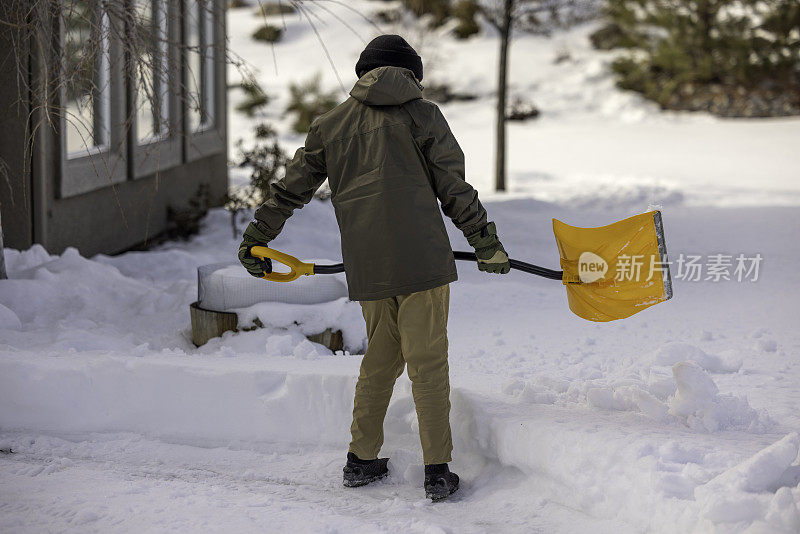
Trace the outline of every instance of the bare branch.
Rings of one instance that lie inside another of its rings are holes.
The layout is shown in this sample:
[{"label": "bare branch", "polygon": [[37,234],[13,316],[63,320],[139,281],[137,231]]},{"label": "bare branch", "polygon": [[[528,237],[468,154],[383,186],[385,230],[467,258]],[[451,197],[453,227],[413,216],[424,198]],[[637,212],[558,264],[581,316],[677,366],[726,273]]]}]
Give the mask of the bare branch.
[{"label": "bare branch", "polygon": [[298,3],[298,7],[300,7],[299,12],[305,16],[310,26],[314,32],[318,41],[323,49],[327,59],[337,79],[342,90],[346,95],[347,91],[344,85],[329,51],[316,26],[306,12],[306,8]]},{"label": "bare branch", "polygon": [[305,0],[308,1],[314,1],[318,2],[323,1],[332,3],[343,7],[351,11],[373,26],[379,32],[383,33],[383,29],[373,20],[365,15],[361,12],[355,8],[342,1],[338,0]]}]

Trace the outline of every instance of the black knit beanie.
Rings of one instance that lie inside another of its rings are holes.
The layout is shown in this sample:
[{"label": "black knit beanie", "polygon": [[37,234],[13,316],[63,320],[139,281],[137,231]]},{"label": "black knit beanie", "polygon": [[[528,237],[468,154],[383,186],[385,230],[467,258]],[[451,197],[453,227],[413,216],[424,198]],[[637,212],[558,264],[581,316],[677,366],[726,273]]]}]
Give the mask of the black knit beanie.
[{"label": "black knit beanie", "polygon": [[407,68],[413,72],[418,81],[422,81],[423,73],[423,67],[421,58],[416,52],[401,36],[386,34],[377,37],[370,42],[361,54],[355,68],[357,76],[361,77],[369,71],[382,66],[393,66]]}]

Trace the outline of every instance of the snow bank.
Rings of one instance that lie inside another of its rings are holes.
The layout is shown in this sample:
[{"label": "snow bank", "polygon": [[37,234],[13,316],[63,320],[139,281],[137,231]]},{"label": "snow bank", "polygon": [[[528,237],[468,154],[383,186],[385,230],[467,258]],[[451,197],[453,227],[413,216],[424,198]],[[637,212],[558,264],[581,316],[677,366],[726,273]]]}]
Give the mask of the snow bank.
[{"label": "snow bank", "polygon": [[257,320],[263,325],[269,325],[274,328],[290,329],[296,328],[305,335],[317,334],[329,329],[342,331],[345,350],[352,353],[362,353],[366,348],[366,330],[360,305],[356,302],[349,301],[345,296],[334,301],[317,304],[290,304],[274,302],[259,303],[247,308],[232,310],[237,313],[240,328],[245,328],[253,326]]},{"label": "snow bank", "polygon": [[195,288],[190,281],[167,281],[154,283],[125,276],[115,267],[82,257],[75,248],[67,248],[62,255],[50,255],[37,245],[24,252],[8,251],[10,280],[3,281],[0,293],[0,305],[12,310],[21,322],[17,332],[3,333],[3,338],[12,345],[30,350],[42,346],[49,350],[109,350],[130,349],[147,342],[155,346],[188,346],[188,342],[182,342],[181,330],[185,327],[189,300]]},{"label": "snow bank", "polygon": [[701,432],[713,432],[725,430],[740,430],[748,432],[763,433],[773,428],[774,424],[766,413],[754,410],[745,397],[719,393],[718,387],[708,372],[731,373],[741,369],[742,361],[729,352],[723,357],[709,354],[694,345],[680,342],[667,342],[645,358],[652,365],[644,368],[632,366],[630,372],[621,377],[593,377],[583,380],[556,380],[540,376],[533,380],[510,380],[499,389],[502,393],[516,400],[540,404],[559,404],[582,403],[604,410],[639,413],[655,421],[676,424]]},{"label": "snow bank", "polygon": [[[314,348],[289,337],[270,336],[266,352],[284,355],[292,350],[296,358],[267,359],[241,356],[233,359],[165,355],[129,359],[102,354],[61,357],[6,356],[0,360],[0,422],[4,430],[32,430],[66,434],[125,431],[174,442],[210,445],[277,443],[293,446],[347,448],[358,357],[345,357],[305,360],[302,352]],[[714,525],[731,522],[731,500],[746,499],[750,506],[736,506],[736,521],[765,521],[792,526],[795,494],[775,493],[780,480],[790,480],[800,441],[796,433],[717,477],[692,472],[685,467],[712,454],[725,440],[714,438],[687,451],[684,447],[653,448],[653,440],[686,440],[679,432],[631,418],[623,428],[592,410],[557,406],[532,391],[545,386],[541,382],[537,387],[514,389],[517,398],[507,403],[456,385],[452,393],[452,419],[456,457],[454,468],[467,467],[466,472],[492,461],[523,471],[529,484],[558,498],[561,503],[608,520],[621,520],[639,529],[660,530],[664,521],[678,521],[687,528],[700,518]],[[408,379],[400,379],[385,419],[386,451],[402,478],[415,481],[421,460],[417,436],[418,428]],[[679,392],[690,382],[695,393],[715,390],[708,381],[695,374],[690,381],[678,376]],[[683,496],[683,502],[665,506],[661,495]],[[664,466],[673,462],[684,464],[684,472],[678,474]],[[696,513],[675,515],[678,507],[688,507]],[[687,500],[695,487],[696,500]]]},{"label": "snow bank", "polygon": [[98,354],[94,356],[46,357],[6,357],[0,360],[0,423],[3,429],[37,429],[41,431],[64,433],[131,431],[154,437],[192,442],[225,443],[240,441],[267,441],[291,443],[327,443],[340,445],[347,441],[355,382],[352,366],[343,366],[347,374],[326,369],[326,373],[287,372],[285,367],[241,363],[144,358],[132,359]]},{"label": "snow bank", "polygon": [[21,322],[17,315],[10,309],[5,306],[0,305],[0,329],[13,330],[20,330],[22,326]]},{"label": "snow bank", "polygon": [[[75,248],[68,248],[62,255],[49,255],[37,244],[26,252],[7,251],[10,280],[4,281],[0,297],[0,333],[15,346],[31,349],[41,347],[51,350],[102,350],[117,352],[143,347],[191,352],[196,349],[190,343],[188,306],[197,296],[196,269],[186,270],[184,264],[192,255],[183,251],[153,252],[156,262],[148,255],[136,252],[113,258],[101,257],[91,259],[83,258]],[[347,300],[344,279],[338,275],[320,277],[315,281],[298,279],[296,288],[280,287],[290,284],[269,284],[245,274],[240,265],[223,269],[226,280],[243,281],[251,301],[268,298],[290,300],[316,293],[320,285],[327,289],[323,296],[334,300],[320,304],[288,304],[281,302],[261,302],[249,307],[231,310],[238,313],[241,328],[253,327],[257,318],[264,327],[264,337],[291,333],[304,334],[294,344],[302,342],[303,336],[321,333],[327,329],[342,330],[346,350],[353,352],[362,351],[366,334],[359,304]],[[232,339],[229,335],[226,342],[229,350],[252,349],[252,336]],[[309,355],[330,353],[320,345],[312,350],[299,351]],[[175,272],[190,272],[188,281],[178,278]],[[260,294],[247,284],[260,284],[263,288]],[[210,347],[221,348],[220,339],[214,339]],[[264,352],[265,343],[261,340],[256,351]],[[164,261],[175,270],[165,269]]]},{"label": "snow bank", "polygon": [[763,531],[793,533],[800,531],[800,512],[797,507],[800,502],[800,485],[788,487],[790,477],[799,470],[800,435],[793,432],[739,464],[727,470],[694,490],[695,498],[702,508],[702,517],[712,524],[724,524],[719,531],[733,528],[730,524],[751,524],[750,532]]},{"label": "snow bank", "polygon": [[698,347],[684,342],[668,342],[655,351],[652,356],[652,360],[655,365],[667,366],[671,366],[684,361],[692,361],[708,372],[717,373],[730,373],[738,371],[742,365],[742,361],[731,355],[727,355],[727,360],[720,356],[709,354]]},{"label": "snow bank", "polygon": [[678,390],[669,402],[669,413],[683,419],[690,428],[706,430],[712,432],[725,429],[738,429],[753,432],[764,432],[771,426],[771,422],[765,413],[760,414],[749,405],[747,399],[731,395],[721,395],[715,382],[697,363],[691,361],[674,364],[673,371]]},{"label": "snow bank", "polygon": [[655,420],[662,420],[668,411],[665,404],[645,390],[637,386],[622,386],[617,388],[602,387],[589,389],[586,394],[588,403],[593,406],[610,410],[625,411],[639,411]]}]

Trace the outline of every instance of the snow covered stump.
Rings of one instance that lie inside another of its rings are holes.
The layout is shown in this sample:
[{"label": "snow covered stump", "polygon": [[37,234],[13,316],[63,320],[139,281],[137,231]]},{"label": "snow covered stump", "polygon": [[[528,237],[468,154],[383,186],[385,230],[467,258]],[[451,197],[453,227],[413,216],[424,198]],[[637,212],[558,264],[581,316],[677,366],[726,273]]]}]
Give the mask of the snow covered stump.
[{"label": "snow covered stump", "polygon": [[192,332],[192,341],[195,346],[199,347],[203,345],[213,338],[218,337],[228,331],[237,331],[238,317],[235,313],[214,311],[201,308],[198,300],[190,305],[190,312]]},{"label": "snow covered stump", "polygon": [[[290,283],[267,282],[251,276],[237,263],[217,263],[198,267],[198,300],[190,305],[190,311],[193,343],[198,347],[228,331],[249,330],[265,326],[257,316],[246,326],[240,323],[240,313],[259,304],[273,303],[312,305],[331,302],[347,296],[347,286],[341,277],[331,276],[304,277]],[[343,331],[327,328],[320,332],[306,335],[309,340],[323,345],[333,351],[343,350]]]}]

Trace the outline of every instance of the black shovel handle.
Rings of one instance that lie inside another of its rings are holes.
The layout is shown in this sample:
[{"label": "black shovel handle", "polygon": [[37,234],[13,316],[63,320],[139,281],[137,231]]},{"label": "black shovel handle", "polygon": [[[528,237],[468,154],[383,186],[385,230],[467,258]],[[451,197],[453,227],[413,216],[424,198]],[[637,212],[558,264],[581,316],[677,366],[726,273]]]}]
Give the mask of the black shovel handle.
[{"label": "black shovel handle", "polygon": [[[534,275],[550,279],[561,281],[563,277],[563,271],[558,271],[542,267],[525,262],[513,259],[509,259],[511,268]],[[475,252],[455,251],[453,253],[456,260],[478,261]]]},{"label": "black shovel handle", "polygon": [[[549,279],[561,281],[563,277],[563,271],[549,269],[514,259],[509,259],[511,268],[524,272]],[[344,265],[341,263],[328,265],[314,265],[314,274],[331,274],[344,272]],[[453,252],[455,260],[478,261],[474,252],[458,251]]]}]

